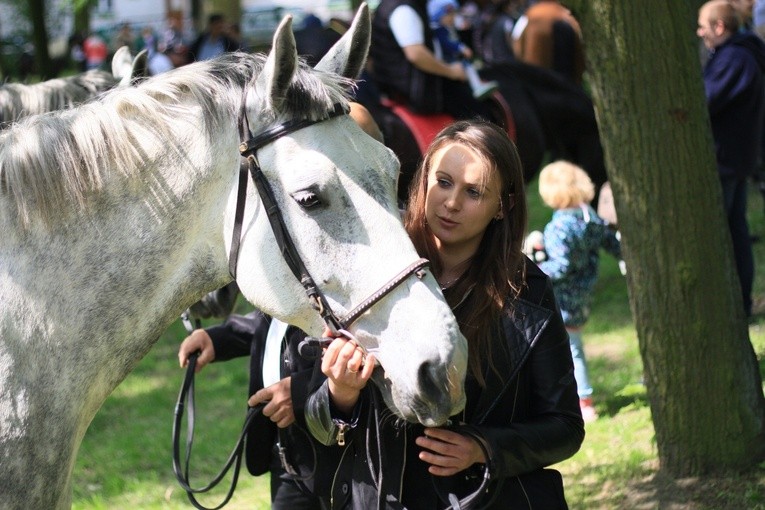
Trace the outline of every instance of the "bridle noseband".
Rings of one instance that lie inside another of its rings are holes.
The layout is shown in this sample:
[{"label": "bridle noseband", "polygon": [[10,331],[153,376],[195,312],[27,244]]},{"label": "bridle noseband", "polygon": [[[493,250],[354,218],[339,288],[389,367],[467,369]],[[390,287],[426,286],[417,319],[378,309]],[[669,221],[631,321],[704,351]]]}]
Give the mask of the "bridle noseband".
[{"label": "bridle noseband", "polygon": [[424,277],[424,268],[429,264],[428,260],[421,258],[412,263],[343,317],[339,317],[332,309],[323,293],[312,278],[305,265],[287,228],[271,187],[258,162],[257,151],[281,137],[317,123],[347,114],[346,108],[340,104],[336,104],[326,117],[314,120],[308,119],[292,120],[275,126],[255,136],[250,132],[246,114],[245,103],[243,100],[239,123],[240,136],[243,140],[239,147],[242,158],[240,169],[235,216],[229,260],[229,271],[235,279],[240,245],[248,176],[251,178],[257,189],[281,254],[295,277],[304,288],[312,306],[320,315],[333,334],[354,338],[348,331],[349,326],[384,297],[414,274],[420,279]]}]

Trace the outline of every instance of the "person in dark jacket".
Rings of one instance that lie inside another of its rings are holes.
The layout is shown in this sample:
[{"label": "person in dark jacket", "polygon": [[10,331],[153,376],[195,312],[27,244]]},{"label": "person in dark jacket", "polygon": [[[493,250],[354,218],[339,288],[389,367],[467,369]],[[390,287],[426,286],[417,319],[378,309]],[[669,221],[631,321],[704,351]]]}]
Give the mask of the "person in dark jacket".
[{"label": "person in dark jacket", "polygon": [[190,353],[201,351],[196,365],[198,371],[209,363],[229,360],[237,357],[250,356],[250,376],[248,405],[252,407],[265,403],[262,413],[257,415],[247,435],[245,451],[246,464],[250,473],[257,476],[270,471],[272,509],[280,510],[321,510],[329,506],[315,494],[315,486],[330,484],[328,471],[317,466],[335,466],[338,461],[337,452],[313,441],[301,420],[304,414],[300,407],[306,400],[305,393],[314,374],[314,361],[300,356],[297,346],[307,337],[303,331],[271,318],[257,310],[245,316],[232,315],[221,325],[193,331],[181,344],[178,355],[181,366],[186,367]]},{"label": "person in dark jacket", "polygon": [[[540,508],[551,509],[567,508],[561,475],[549,466],[573,455],[583,443],[584,431],[568,339],[549,279],[521,252],[527,220],[526,202],[521,166],[515,146],[500,128],[486,122],[459,121],[441,131],[433,141],[414,180],[404,223],[419,253],[430,260],[435,274],[468,342],[469,351],[465,409],[447,425],[432,427],[402,423],[380,404],[379,391],[367,383],[374,369],[373,355],[363,355],[353,341],[337,337],[324,353],[320,367],[328,379],[312,390],[304,408],[308,428],[317,440],[344,452],[329,490],[333,508],[439,509],[452,505],[453,498],[473,498],[479,508],[506,509]],[[485,470],[490,474],[489,486],[479,492]],[[350,481],[350,494],[344,494],[342,488]]]},{"label": "person in dark jacket", "polygon": [[188,55],[191,61],[199,61],[211,59],[227,52],[233,52],[240,49],[240,43],[227,35],[226,30],[227,27],[224,16],[218,13],[209,15],[207,30],[200,34],[188,48]]},{"label": "person in dark jacket", "polygon": [[750,235],[746,216],[748,179],[753,175],[761,155],[763,122],[765,114],[765,81],[762,76],[765,71],[765,43],[750,32],[739,32],[739,18],[734,7],[726,0],[714,0],[704,4],[699,11],[697,34],[709,52],[709,57],[704,67],[703,77],[725,209],[727,215],[746,315],[752,315],[752,288],[754,276],[754,262]]}]

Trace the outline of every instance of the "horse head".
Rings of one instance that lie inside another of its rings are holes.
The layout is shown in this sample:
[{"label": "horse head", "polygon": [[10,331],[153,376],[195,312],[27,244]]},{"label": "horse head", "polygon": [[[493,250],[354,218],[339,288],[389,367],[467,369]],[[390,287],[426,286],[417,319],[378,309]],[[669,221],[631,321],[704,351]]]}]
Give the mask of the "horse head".
[{"label": "horse head", "polygon": [[[419,258],[402,224],[396,198],[398,163],[392,151],[363,132],[347,115],[326,118],[337,104],[347,109],[343,89],[351,86],[363,67],[369,46],[370,24],[368,8],[363,4],[348,31],[312,70],[298,59],[289,16],[282,22],[275,33],[272,48],[261,73],[253,78],[246,92],[246,125],[255,136],[302,115],[315,122],[267,142],[253,153],[271,188],[284,222],[309,273],[334,313],[343,317]],[[463,384],[467,357],[466,341],[432,274],[427,270],[410,276],[346,327],[360,345],[380,362],[373,377],[390,409],[402,418],[428,425],[439,425],[464,406]],[[286,264],[270,228],[263,205],[246,210],[236,278],[243,295],[257,307],[318,337],[325,325]],[[322,111],[306,111],[301,103],[301,91],[319,85],[322,75],[335,74],[338,90],[319,92],[325,96]],[[231,231],[235,209],[233,196],[229,203],[225,230]],[[248,204],[258,201],[250,187]]]}]

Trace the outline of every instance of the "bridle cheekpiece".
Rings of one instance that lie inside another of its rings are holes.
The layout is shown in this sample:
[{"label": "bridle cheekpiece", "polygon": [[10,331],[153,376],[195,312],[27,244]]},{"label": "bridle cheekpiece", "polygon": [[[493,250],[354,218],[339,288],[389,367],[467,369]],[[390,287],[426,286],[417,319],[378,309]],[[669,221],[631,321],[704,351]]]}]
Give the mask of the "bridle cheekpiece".
[{"label": "bridle cheekpiece", "polygon": [[310,126],[348,113],[347,106],[337,103],[326,117],[318,119],[295,119],[272,127],[255,136],[250,132],[243,100],[239,124],[241,141],[239,148],[242,159],[240,166],[237,200],[231,247],[229,255],[229,269],[231,276],[235,278],[240,245],[248,176],[252,179],[260,196],[282,256],[293,274],[305,290],[312,307],[317,311],[334,335],[341,335],[353,339],[347,328],[364,313],[413,274],[420,278],[424,277],[424,269],[429,263],[426,259],[420,258],[411,264],[344,316],[340,317],[333,311],[326,298],[309,273],[286,226],[270,185],[258,162],[257,151],[281,137]]}]

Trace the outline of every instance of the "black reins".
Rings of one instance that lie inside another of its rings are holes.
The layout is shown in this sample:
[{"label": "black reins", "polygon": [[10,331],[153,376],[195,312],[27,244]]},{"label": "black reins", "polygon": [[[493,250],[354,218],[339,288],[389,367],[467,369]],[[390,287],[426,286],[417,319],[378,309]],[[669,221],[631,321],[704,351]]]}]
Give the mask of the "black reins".
[{"label": "black reins", "polygon": [[[343,317],[338,317],[309,273],[286,226],[270,185],[257,160],[257,150],[281,137],[317,123],[347,114],[347,109],[338,103],[326,117],[318,119],[296,119],[274,126],[255,136],[250,132],[246,114],[246,98],[243,98],[239,122],[240,138],[244,140],[239,147],[242,160],[240,165],[234,223],[229,258],[229,272],[235,280],[241,242],[248,177],[252,179],[257,189],[282,256],[293,274],[305,290],[312,307],[318,312],[333,334],[356,340],[346,329],[380,300],[414,274],[420,279],[424,277],[424,269],[430,262],[421,258],[412,263]],[[194,429],[194,376],[198,352],[189,356],[185,377],[176,404],[172,436],[173,442],[173,467],[176,478],[195,508],[202,510],[219,510],[231,499],[236,486],[240,470],[245,436],[254,416],[262,410],[263,405],[248,409],[244,425],[233,450],[219,474],[205,487],[193,488],[189,481],[189,465]],[[212,508],[205,507],[196,500],[195,494],[207,492],[217,486],[233,465],[234,470],[231,485],[225,498],[221,504]],[[186,404],[188,408],[185,466],[181,466],[180,453],[180,430]],[[324,340],[307,338],[305,342],[320,349]],[[187,315],[183,320],[189,330],[193,330]]]},{"label": "black reins", "polygon": [[[194,375],[198,354],[197,352],[189,356],[186,372],[175,409],[172,435],[173,441],[173,470],[179,484],[185,491],[189,500],[196,509],[203,510],[218,510],[227,504],[233,495],[236,487],[241,466],[244,443],[247,431],[256,415],[262,412],[264,405],[249,408],[240,434],[231,453],[218,474],[204,487],[192,487],[189,478],[189,469],[195,424]],[[196,498],[196,494],[205,493],[211,490],[219,484],[233,465],[234,469],[231,484],[225,497],[221,503],[214,507],[204,507]],[[183,465],[181,465],[180,448],[180,433],[184,411],[184,406],[188,403],[187,429],[185,453]]]}]

